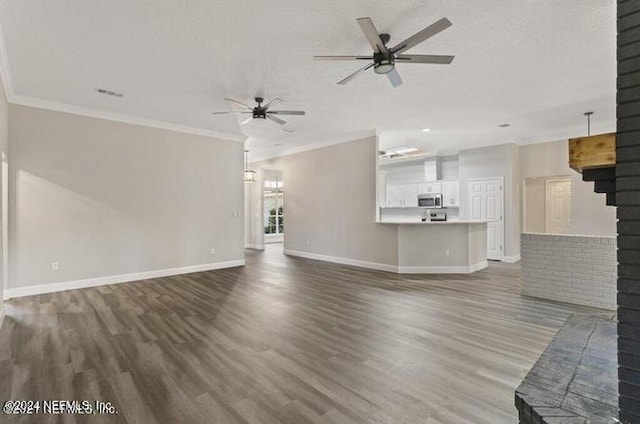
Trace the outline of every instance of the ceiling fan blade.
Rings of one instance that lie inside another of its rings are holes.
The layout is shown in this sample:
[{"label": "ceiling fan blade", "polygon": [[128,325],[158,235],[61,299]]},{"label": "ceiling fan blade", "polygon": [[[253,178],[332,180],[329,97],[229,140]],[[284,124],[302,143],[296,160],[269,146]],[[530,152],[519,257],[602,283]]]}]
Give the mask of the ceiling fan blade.
[{"label": "ceiling fan blade", "polygon": [[374,66],[374,64],[370,63],[359,69],[355,72],[337,83],[338,84],[340,85],[344,85],[360,74],[361,72],[365,71]]},{"label": "ceiling fan blade", "polygon": [[386,74],[390,82],[394,88],[399,86],[403,84],[403,82],[396,68]]},{"label": "ceiling fan blade", "polygon": [[373,56],[314,56],[312,57],[316,60],[373,60]]},{"label": "ceiling fan blade", "polygon": [[268,111],[265,113],[269,114],[286,115],[305,115],[305,111]]},{"label": "ceiling fan blade", "polygon": [[252,110],[252,107],[249,106],[236,100],[228,98],[225,98],[225,100],[233,103],[237,105],[246,109]]},{"label": "ceiling fan blade", "polygon": [[395,59],[399,63],[412,63],[435,64],[450,64],[453,60],[455,56],[437,55],[397,55]]},{"label": "ceiling fan blade", "polygon": [[253,116],[251,116],[247,118],[240,122],[240,125],[244,125],[250,122],[253,118]]},{"label": "ceiling fan blade", "polygon": [[385,52],[386,48],[377,30],[374,25],[372,20],[368,17],[364,17],[362,18],[358,18],[357,21],[362,31],[369,42],[371,46],[375,52]]},{"label": "ceiling fan blade", "polygon": [[266,118],[271,120],[281,125],[287,124],[285,123],[287,122],[283,120],[271,115],[272,114],[266,114]]},{"label": "ceiling fan blade", "polygon": [[248,114],[253,112],[251,111],[225,111],[223,112],[212,112],[213,115],[232,114]]},{"label": "ceiling fan blade", "polygon": [[269,105],[275,101],[285,102],[284,101],[284,100],[278,97],[276,97],[266,102],[263,106],[263,108],[266,109],[270,106]]},{"label": "ceiling fan blade", "polygon": [[447,18],[443,18],[415,34],[402,42],[391,48],[391,52],[397,54],[416,46],[417,45],[432,37],[453,25]]}]

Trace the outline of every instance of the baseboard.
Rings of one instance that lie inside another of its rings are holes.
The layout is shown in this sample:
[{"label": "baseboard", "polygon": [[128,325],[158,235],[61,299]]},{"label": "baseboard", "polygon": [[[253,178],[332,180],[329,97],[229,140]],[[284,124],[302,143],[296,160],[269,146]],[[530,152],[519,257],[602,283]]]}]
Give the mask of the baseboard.
[{"label": "baseboard", "polygon": [[488,263],[486,260],[479,263],[468,266],[400,266],[370,262],[347,258],[324,255],[301,251],[285,249],[283,254],[287,255],[340,264],[401,274],[448,274],[471,273],[488,267]]},{"label": "baseboard", "polygon": [[337,257],[294,250],[284,249],[284,254],[287,255],[322,261],[365,268],[397,273],[397,267],[393,265],[371,262],[341,257]]},{"label": "baseboard", "polygon": [[521,256],[519,255],[515,255],[517,256],[504,256],[502,260],[502,262],[509,263],[515,263],[520,261],[521,260]]},{"label": "baseboard", "polygon": [[24,287],[11,288],[4,291],[4,298],[7,299],[70,290],[130,282],[149,279],[184,274],[227,268],[236,267],[245,265],[244,259],[197,265],[187,266],[168,269],[117,275],[64,282],[35,285]]},{"label": "baseboard", "polygon": [[463,274],[472,273],[488,267],[488,261],[483,261],[479,263],[467,266],[399,266],[397,272],[400,274]]},{"label": "baseboard", "polygon": [[262,245],[258,244],[247,244],[249,243],[245,244],[245,249],[261,250],[265,250],[265,246],[263,243]]}]

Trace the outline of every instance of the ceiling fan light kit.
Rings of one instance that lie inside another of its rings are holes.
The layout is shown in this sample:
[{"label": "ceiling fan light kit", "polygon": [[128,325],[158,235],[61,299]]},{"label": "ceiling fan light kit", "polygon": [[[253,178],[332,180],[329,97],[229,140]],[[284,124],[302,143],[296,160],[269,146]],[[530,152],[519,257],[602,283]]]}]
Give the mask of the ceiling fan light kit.
[{"label": "ceiling fan light kit", "polygon": [[442,64],[447,65],[453,61],[454,56],[434,55],[406,55],[401,53],[414,47],[453,25],[447,18],[443,18],[391,48],[386,46],[391,37],[386,33],[379,33],[369,17],[357,18],[359,25],[374,53],[370,56],[313,56],[318,60],[366,60],[371,62],[337,83],[340,85],[344,85],[363,72],[373,67],[376,74],[386,74],[392,86],[397,87],[403,83],[401,78],[396,69],[396,63]]}]

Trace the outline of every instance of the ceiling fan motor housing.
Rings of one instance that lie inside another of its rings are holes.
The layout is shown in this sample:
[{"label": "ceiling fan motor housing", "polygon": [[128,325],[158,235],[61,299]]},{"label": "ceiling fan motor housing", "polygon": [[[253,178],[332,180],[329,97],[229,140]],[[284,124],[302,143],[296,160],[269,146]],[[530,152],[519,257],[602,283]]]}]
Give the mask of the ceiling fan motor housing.
[{"label": "ceiling fan motor housing", "polygon": [[260,107],[255,107],[253,110],[253,118],[259,118],[266,119],[266,112],[264,108]]},{"label": "ceiling fan motor housing", "polygon": [[395,67],[395,58],[392,52],[385,52],[383,53],[374,53],[373,57],[374,67],[374,72],[380,74],[385,74],[391,72]]}]

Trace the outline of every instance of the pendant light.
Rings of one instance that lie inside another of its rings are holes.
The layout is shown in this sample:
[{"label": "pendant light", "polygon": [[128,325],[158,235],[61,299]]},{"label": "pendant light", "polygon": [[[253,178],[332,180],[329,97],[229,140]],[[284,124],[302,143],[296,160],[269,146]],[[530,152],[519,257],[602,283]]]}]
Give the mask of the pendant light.
[{"label": "pendant light", "polygon": [[248,169],[248,156],[249,150],[244,150],[245,156],[244,177],[244,182],[247,183],[255,183],[256,181],[256,172]]},{"label": "pendant light", "polygon": [[585,112],[584,115],[585,116],[587,117],[587,135],[590,136],[591,136],[591,114],[592,116],[594,112],[590,111],[589,112]]}]

